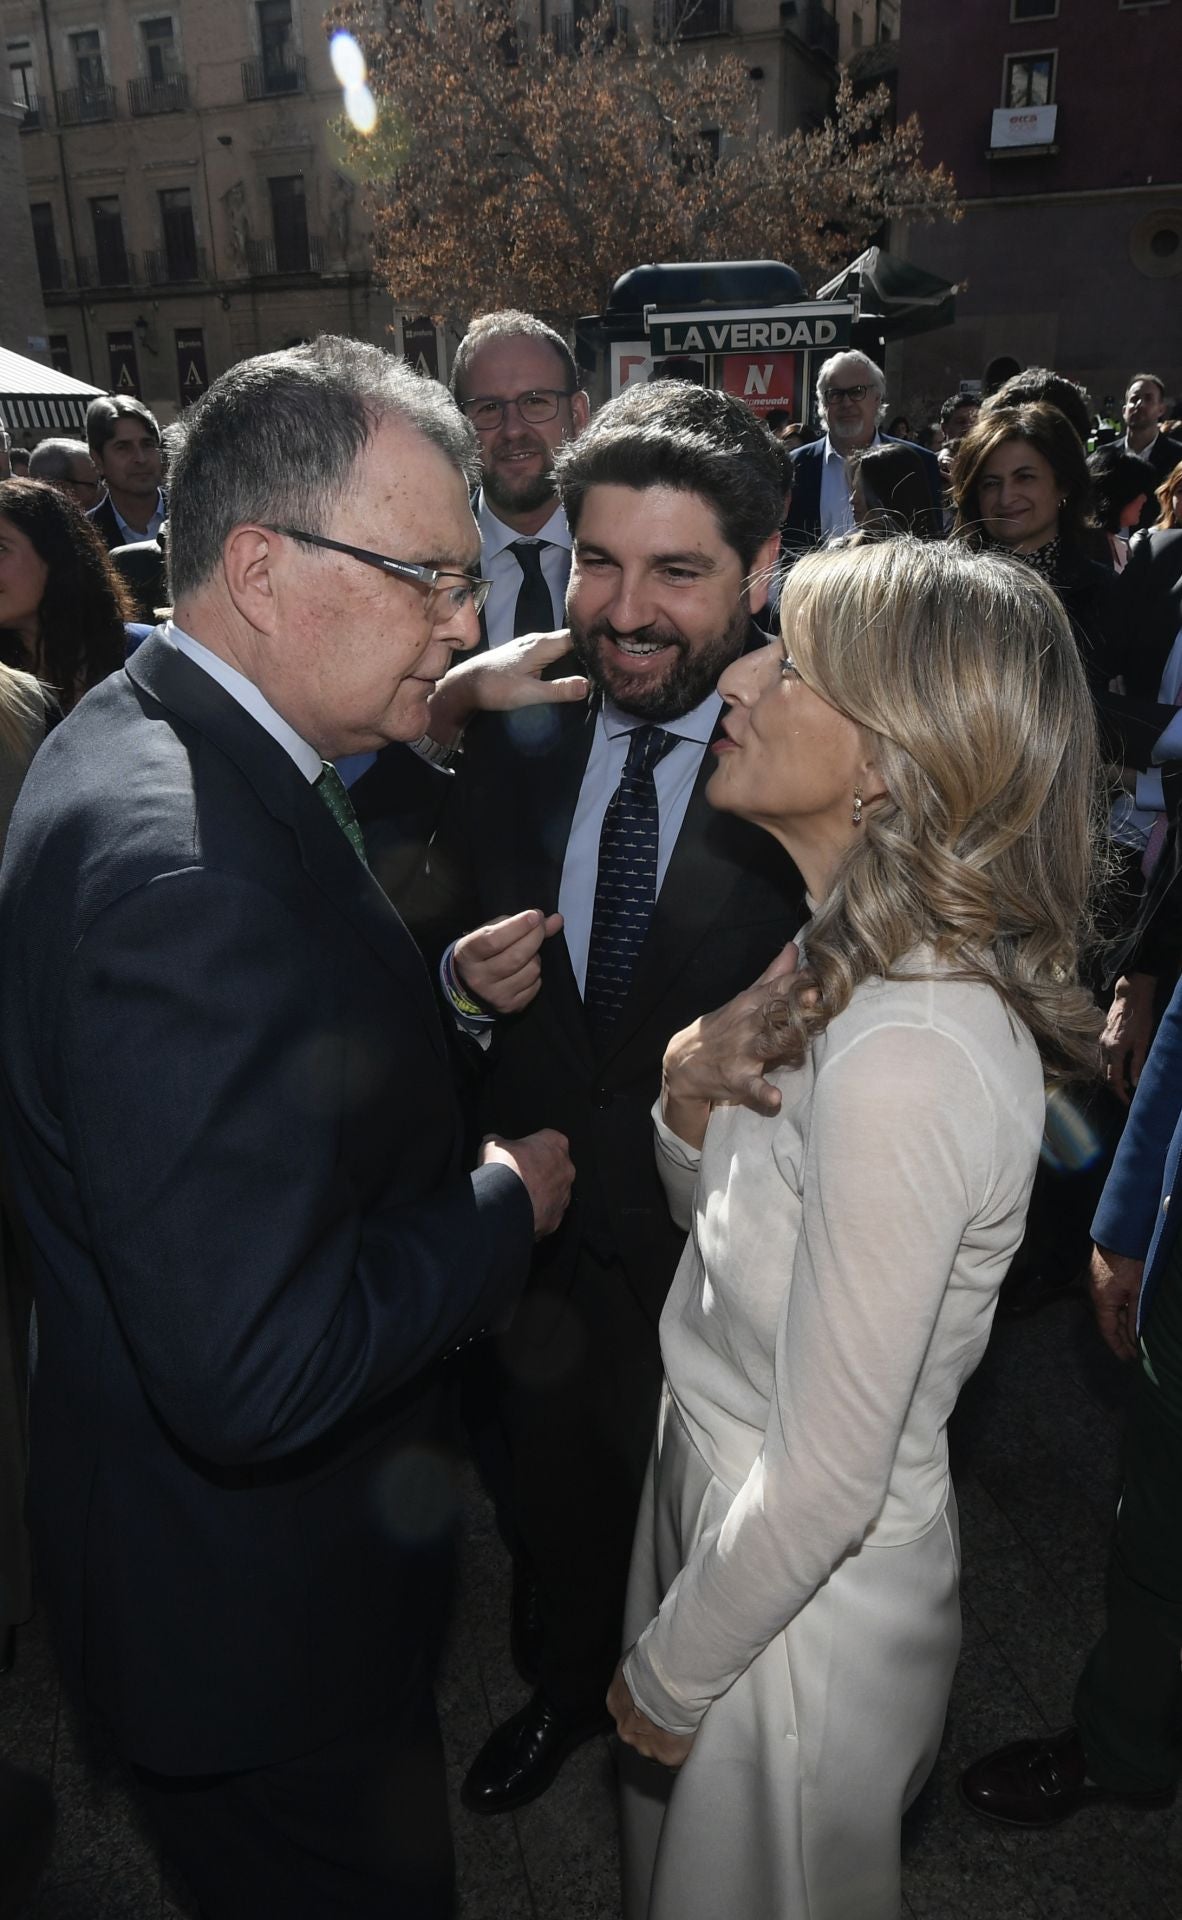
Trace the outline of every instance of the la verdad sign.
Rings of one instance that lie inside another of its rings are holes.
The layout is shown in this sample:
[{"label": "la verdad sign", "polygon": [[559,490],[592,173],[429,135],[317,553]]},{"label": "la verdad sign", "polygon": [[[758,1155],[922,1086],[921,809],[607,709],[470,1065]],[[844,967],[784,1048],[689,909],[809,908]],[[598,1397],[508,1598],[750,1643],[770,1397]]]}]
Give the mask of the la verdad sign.
[{"label": "la verdad sign", "polygon": [[841,347],[848,344],[851,335],[852,307],[835,310],[831,304],[824,308],[767,310],[742,313],[649,314],[646,319],[654,357],[684,353],[728,353],[775,350]]}]

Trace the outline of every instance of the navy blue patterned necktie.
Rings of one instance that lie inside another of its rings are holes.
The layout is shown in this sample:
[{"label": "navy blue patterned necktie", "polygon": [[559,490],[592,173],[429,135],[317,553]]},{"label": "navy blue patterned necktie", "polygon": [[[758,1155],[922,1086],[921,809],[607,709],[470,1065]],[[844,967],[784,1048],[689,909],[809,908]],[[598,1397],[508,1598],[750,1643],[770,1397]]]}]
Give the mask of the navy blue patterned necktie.
[{"label": "navy blue patterned necktie", "polygon": [[678,742],[679,737],[651,724],[633,730],[620,783],[605,813],[602,827],[584,998],[585,1007],[594,1038],[601,1043],[618,1017],[630,986],[635,965],[653,913],[657,891],[659,812],[653,772],[657,764]]}]

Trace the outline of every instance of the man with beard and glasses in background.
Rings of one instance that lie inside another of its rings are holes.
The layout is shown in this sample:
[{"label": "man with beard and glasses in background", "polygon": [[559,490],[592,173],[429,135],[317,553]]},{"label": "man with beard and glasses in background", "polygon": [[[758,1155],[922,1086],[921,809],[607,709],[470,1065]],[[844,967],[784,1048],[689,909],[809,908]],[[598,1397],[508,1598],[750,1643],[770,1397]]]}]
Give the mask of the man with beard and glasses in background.
[{"label": "man with beard and glasses in background", "polygon": [[777,958],[804,918],[802,882],[783,854],[748,824],[711,810],[704,797],[722,712],[717,677],[751,642],[777,552],[783,493],[782,455],[771,435],[735,398],[685,382],[628,387],[556,460],[559,489],[576,544],[566,608],[574,652],[593,689],[590,701],[478,715],[469,727],[449,808],[431,849],[422,943],[435,947],[457,1019],[486,1044],[482,1117],[519,1130],[530,1115],[567,1131],[578,1172],[570,1218],[551,1250],[535,1261],[528,1292],[496,1351],[488,1431],[474,1436],[493,1488],[515,1564],[511,1649],[533,1691],[525,1707],[493,1732],[468,1774],[461,1797],[473,1812],[503,1813],[543,1793],[572,1749],[608,1725],[603,1699],[619,1653],[623,1595],[638,1497],[653,1434],[661,1381],[658,1318],[682,1246],[656,1175],[651,1115],[669,1037],[750,986]]},{"label": "man with beard and glasses in background", "polygon": [[571,558],[569,529],[558,497],[553,463],[560,447],[587,425],[590,409],[587,394],[581,390],[575,360],[565,340],[551,328],[527,313],[505,309],[474,319],[455,354],[450,383],[454,398],[478,434],[482,479],[473,504],[482,541],[481,569],[492,585],[482,616],[482,636],[493,649],[525,633],[550,631],[560,627]]}]

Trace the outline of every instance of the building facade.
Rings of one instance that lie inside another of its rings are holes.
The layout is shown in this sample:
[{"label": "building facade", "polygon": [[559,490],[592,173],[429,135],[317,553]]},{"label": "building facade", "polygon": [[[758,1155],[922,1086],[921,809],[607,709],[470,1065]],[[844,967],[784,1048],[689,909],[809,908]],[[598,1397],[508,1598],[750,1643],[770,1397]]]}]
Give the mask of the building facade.
[{"label": "building facade", "polygon": [[963,220],[892,235],[891,247],[961,286],[955,326],[899,343],[887,356],[893,395],[913,413],[955,389],[962,379],[982,379],[999,358],[1051,366],[1086,385],[1098,410],[1121,397],[1131,372],[1153,370],[1176,393],[1182,384],[1182,155],[1174,77],[1182,64],[1182,0],[975,0],[972,6],[950,6],[946,0],[907,0],[899,51],[899,117],[918,112],[925,134],[925,160],[952,168],[964,210]]},{"label": "building facade", "polygon": [[[53,364],[102,387],[138,393],[166,420],[198,396],[220,371],[238,360],[330,329],[401,347],[401,325],[388,297],[371,279],[368,231],[358,191],[334,145],[342,94],[331,73],[322,7],[293,0],[0,0],[9,83],[21,113],[24,174]],[[430,367],[437,353],[434,329],[427,325],[407,346]]]},{"label": "building facade", "polygon": [[48,358],[46,318],[25,194],[21,130],[24,114],[0,98],[0,257],[5,263],[0,279],[0,346],[22,355],[43,359]]}]

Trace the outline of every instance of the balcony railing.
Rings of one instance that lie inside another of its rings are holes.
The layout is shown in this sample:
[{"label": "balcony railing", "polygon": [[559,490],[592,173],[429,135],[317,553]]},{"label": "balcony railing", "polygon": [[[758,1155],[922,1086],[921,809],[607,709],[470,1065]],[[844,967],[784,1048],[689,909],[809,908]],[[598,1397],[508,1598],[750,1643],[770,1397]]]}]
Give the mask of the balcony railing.
[{"label": "balcony railing", "polygon": [[59,90],[57,94],[58,119],[63,128],[113,120],[117,113],[117,96],[114,86],[89,86]]},{"label": "balcony railing", "polygon": [[656,0],[654,11],[654,26],[657,37],[664,40],[675,38],[686,40],[732,34],[734,29],[733,0]]},{"label": "balcony railing", "polygon": [[43,129],[48,123],[48,115],[44,104],[34,92],[27,100],[16,100],[13,104],[24,110],[19,132],[29,132]]},{"label": "balcony railing", "polygon": [[129,79],[128,84],[128,101],[131,114],[136,117],[185,110],[189,107],[189,86],[187,73],[177,73],[158,80],[144,77]]},{"label": "balcony railing", "polygon": [[306,91],[306,61],[302,56],[289,55],[283,58],[265,56],[242,62],[242,76],[245,100],[250,101]]},{"label": "balcony railing", "polygon": [[781,23],[810,50],[821,54],[836,61],[839,45],[838,21],[820,0],[781,0],[780,9]]},{"label": "balcony railing", "polygon": [[109,255],[101,258],[78,256],[78,287],[85,289],[129,286],[135,283],[135,255],[126,252],[121,255]]},{"label": "balcony railing", "polygon": [[152,285],[178,284],[200,282],[207,278],[205,249],[195,247],[188,251],[160,249],[146,250],[143,255],[145,280]]},{"label": "balcony railing", "polygon": [[320,235],[307,235],[306,249],[289,242],[278,248],[274,241],[248,239],[246,243],[248,272],[255,277],[272,277],[295,273],[322,273],[324,264],[324,242]]}]

